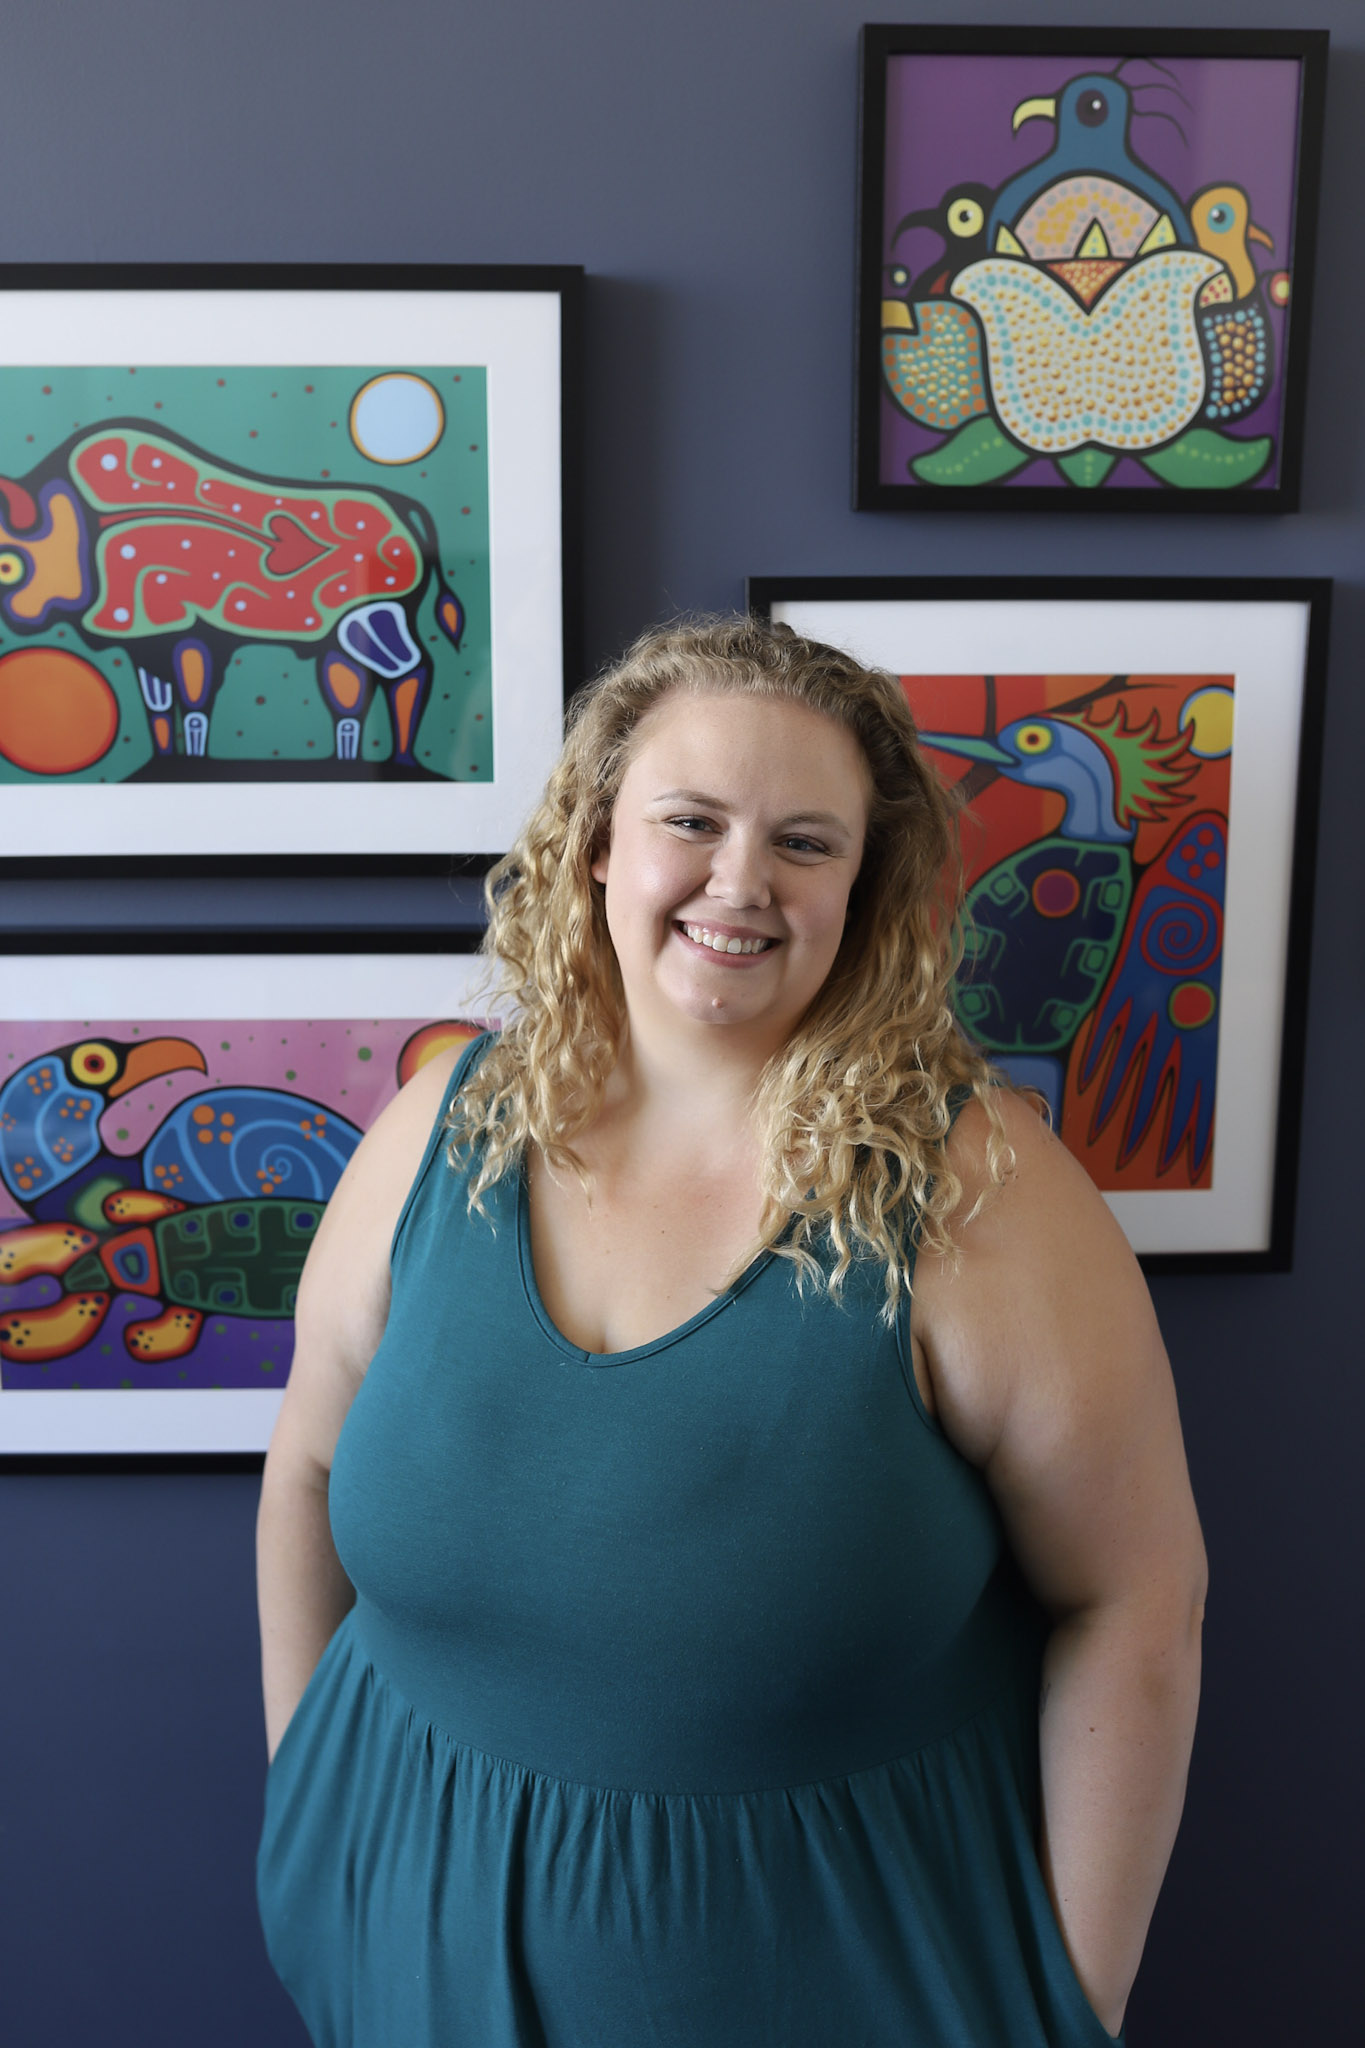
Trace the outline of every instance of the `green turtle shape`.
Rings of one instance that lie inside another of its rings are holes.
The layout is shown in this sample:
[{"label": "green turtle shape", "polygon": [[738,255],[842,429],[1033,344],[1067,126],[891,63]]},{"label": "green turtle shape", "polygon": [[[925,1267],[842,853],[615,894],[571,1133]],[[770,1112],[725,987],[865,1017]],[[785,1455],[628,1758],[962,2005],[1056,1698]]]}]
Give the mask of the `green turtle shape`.
[{"label": "green turtle shape", "polygon": [[293,1315],[302,1267],[326,1205],[322,1201],[257,1197],[205,1204],[168,1215],[151,1224],[117,1233],[76,1261],[62,1276],[63,1291],[68,1294],[122,1287],[206,1314],[286,1318]]}]

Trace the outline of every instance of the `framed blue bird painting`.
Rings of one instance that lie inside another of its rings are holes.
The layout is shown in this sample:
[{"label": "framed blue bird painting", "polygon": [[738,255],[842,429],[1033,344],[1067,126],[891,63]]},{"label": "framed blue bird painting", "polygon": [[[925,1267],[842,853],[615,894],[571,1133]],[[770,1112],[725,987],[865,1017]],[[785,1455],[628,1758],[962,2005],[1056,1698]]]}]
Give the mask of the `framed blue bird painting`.
[{"label": "framed blue bird painting", "polygon": [[984,507],[1085,508],[1289,512],[1298,500],[1327,34],[1318,31],[1058,30],[868,27],[864,29],[855,503],[862,508]]},{"label": "framed blue bird painting", "polygon": [[1102,1191],[1147,1264],[1282,1269],[1290,1260],[1328,589],[1324,584],[1079,579],[755,579],[750,603],[816,638],[842,645],[899,677],[925,751],[959,808],[967,890],[955,1003],[961,1026],[1013,1085],[1029,1091]]},{"label": "framed blue bird painting", "polygon": [[401,934],[357,935],[358,951],[281,950],[264,934],[215,937],[210,949],[187,953],[182,941],[137,940],[126,950],[81,951],[79,940],[6,956],[0,1005],[0,1455],[256,1454],[263,1451],[292,1360],[294,1303],[303,1262],[346,1163],[375,1117],[425,1060],[482,1029],[471,995],[480,963],[475,956],[426,951]]}]

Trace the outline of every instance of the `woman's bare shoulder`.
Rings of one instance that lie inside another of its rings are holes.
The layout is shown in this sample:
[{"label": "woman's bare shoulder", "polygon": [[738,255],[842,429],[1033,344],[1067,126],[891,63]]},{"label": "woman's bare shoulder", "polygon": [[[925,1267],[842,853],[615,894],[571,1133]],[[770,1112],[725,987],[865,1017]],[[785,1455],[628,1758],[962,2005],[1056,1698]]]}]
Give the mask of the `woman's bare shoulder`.
[{"label": "woman's bare shoulder", "polygon": [[[1201,1581],[1202,1549],[1186,1472],[1174,1384],[1145,1282],[1125,1237],[1085,1171],[1023,1100],[1003,1091],[995,1104],[1014,1155],[1013,1172],[959,1228],[960,1258],[927,1262],[914,1296],[939,1418],[952,1443],[982,1470],[1000,1510],[1012,1548],[1036,1594],[1053,1613],[1072,1613],[1111,1602],[1141,1600],[1176,1573],[1182,1588]],[[979,1103],[965,1110],[950,1150],[971,1198],[986,1184],[990,1119]]]},{"label": "woman's bare shoulder", "polygon": [[924,1257],[915,1280],[914,1327],[928,1363],[939,1411],[959,1446],[977,1462],[986,1463],[1026,1385],[1030,1399],[1082,1400],[1101,1363],[1129,1354],[1162,1355],[1144,1280],[1126,1239],[1092,1180],[1026,1099],[1003,1088],[992,1099],[1012,1159],[1005,1179],[996,1185],[990,1170],[991,1120],[979,1100],[965,1107],[949,1140],[949,1156],[964,1185],[955,1228],[957,1259]]},{"label": "woman's bare shoulder", "polygon": [[[1108,1243],[1126,1244],[1096,1186],[1029,1098],[1002,1086],[990,1093],[998,1131],[980,1098],[975,1098],[962,1109],[948,1140],[948,1155],[964,1186],[955,1235],[960,1249],[978,1262],[987,1255],[1007,1256],[1036,1250],[1040,1235],[1064,1254],[1068,1241],[1058,1232],[1077,1226],[1097,1232]],[[1007,1150],[1005,1174],[999,1182],[991,1172],[991,1142],[1002,1137]]]},{"label": "woman's bare shoulder", "polygon": [[267,1471],[303,1473],[314,1486],[328,1473],[341,1426],[385,1330],[390,1300],[389,1250],[394,1230],[450,1085],[458,1050],[432,1058],[398,1093],[361,1140],[328,1204],[301,1277],[295,1316],[295,1351],[271,1445]]},{"label": "woman's bare shoulder", "polygon": [[301,1358],[319,1343],[358,1377],[382,1334],[389,1298],[389,1254],[392,1237],[433,1128],[448,1096],[459,1048],[427,1061],[385,1108],[360,1143],[329,1202],[302,1277],[296,1320]]}]

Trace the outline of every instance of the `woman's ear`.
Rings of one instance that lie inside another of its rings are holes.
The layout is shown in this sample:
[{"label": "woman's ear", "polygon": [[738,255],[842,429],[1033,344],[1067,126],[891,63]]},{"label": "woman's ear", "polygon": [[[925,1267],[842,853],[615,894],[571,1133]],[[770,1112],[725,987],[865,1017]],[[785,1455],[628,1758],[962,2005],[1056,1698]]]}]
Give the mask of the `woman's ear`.
[{"label": "woman's ear", "polygon": [[609,862],[610,849],[609,842],[595,852],[590,865],[590,873],[593,879],[605,886]]}]

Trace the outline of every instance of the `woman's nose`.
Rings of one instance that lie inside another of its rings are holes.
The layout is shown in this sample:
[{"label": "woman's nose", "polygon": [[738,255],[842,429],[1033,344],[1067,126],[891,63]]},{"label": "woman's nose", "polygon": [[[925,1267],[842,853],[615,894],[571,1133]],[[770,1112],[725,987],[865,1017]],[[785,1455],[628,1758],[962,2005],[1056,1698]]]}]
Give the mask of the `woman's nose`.
[{"label": "woman's nose", "polygon": [[766,908],[771,901],[770,874],[770,850],[766,844],[741,833],[733,833],[715,847],[707,887],[707,895],[734,908]]}]

